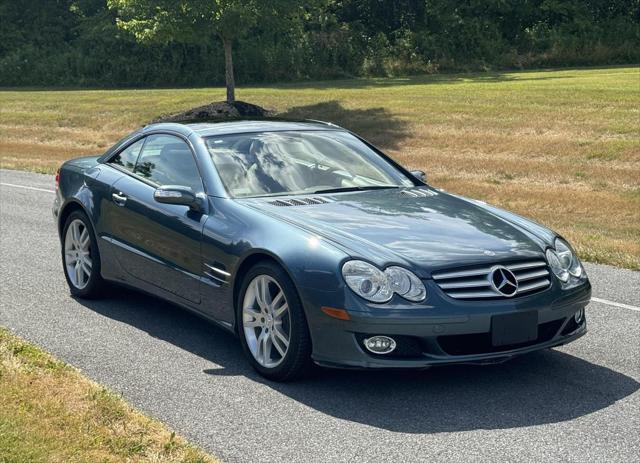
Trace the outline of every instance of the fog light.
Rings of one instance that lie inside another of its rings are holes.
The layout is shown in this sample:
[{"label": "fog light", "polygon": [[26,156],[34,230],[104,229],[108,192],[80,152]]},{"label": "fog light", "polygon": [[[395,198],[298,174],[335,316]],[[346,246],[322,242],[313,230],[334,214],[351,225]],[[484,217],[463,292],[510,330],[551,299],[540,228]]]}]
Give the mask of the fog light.
[{"label": "fog light", "polygon": [[583,322],[584,318],[584,308],[580,308],[574,315],[574,321],[579,325]]},{"label": "fog light", "polygon": [[385,336],[373,336],[373,337],[364,339],[364,345],[366,349],[373,353],[378,354],[387,354],[392,352],[396,348],[396,344],[395,340],[389,337]]}]

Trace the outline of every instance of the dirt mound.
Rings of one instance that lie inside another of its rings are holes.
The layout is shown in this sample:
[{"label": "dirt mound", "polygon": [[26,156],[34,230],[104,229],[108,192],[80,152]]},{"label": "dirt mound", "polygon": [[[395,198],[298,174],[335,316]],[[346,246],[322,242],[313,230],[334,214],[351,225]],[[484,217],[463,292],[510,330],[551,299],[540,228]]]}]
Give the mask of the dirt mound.
[{"label": "dirt mound", "polygon": [[174,114],[162,116],[152,121],[152,123],[165,122],[187,122],[210,121],[217,121],[250,118],[266,118],[275,115],[275,111],[266,109],[256,105],[241,101],[237,101],[233,103],[221,102],[215,102]]}]

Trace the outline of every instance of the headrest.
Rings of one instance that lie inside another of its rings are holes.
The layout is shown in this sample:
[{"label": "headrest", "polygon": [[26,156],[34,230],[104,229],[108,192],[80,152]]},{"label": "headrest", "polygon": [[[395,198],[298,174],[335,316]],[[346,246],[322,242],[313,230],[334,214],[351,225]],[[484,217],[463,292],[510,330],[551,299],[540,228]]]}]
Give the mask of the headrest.
[{"label": "headrest", "polygon": [[160,153],[160,157],[164,159],[168,159],[170,157],[180,157],[186,154],[190,154],[190,149],[183,143],[174,143],[170,144],[164,145]]}]

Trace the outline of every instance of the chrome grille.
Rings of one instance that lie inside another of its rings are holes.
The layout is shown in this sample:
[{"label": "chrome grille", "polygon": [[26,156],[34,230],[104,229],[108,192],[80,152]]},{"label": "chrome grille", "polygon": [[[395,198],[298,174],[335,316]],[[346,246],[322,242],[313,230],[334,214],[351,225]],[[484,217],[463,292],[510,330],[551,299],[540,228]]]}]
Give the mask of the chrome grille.
[{"label": "chrome grille", "polygon": [[513,297],[540,291],[550,286],[550,275],[545,260],[533,260],[521,262],[478,267],[461,270],[437,272],[432,275],[435,282],[448,296],[458,299],[481,299],[492,298],[507,299],[504,295],[494,290],[490,281],[491,273],[495,266],[500,266],[509,269],[516,277],[518,284],[518,289]]}]

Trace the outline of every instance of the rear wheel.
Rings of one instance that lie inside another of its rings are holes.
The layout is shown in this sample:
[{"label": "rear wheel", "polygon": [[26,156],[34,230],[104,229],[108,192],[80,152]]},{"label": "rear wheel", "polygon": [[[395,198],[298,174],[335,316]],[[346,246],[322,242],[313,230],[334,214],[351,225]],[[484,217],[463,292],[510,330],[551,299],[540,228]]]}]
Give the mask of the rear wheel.
[{"label": "rear wheel", "polygon": [[307,373],[311,365],[311,342],[306,320],[302,306],[294,286],[288,275],[276,263],[264,262],[253,267],[245,277],[238,299],[238,314],[239,332],[244,351],[255,369],[264,376],[275,381],[290,381],[298,378]]},{"label": "rear wheel", "polygon": [[62,259],[65,276],[72,295],[84,298],[92,298],[100,295],[105,283],[100,274],[100,257],[94,232],[86,215],[80,211],[73,211],[67,219],[62,234]]}]

